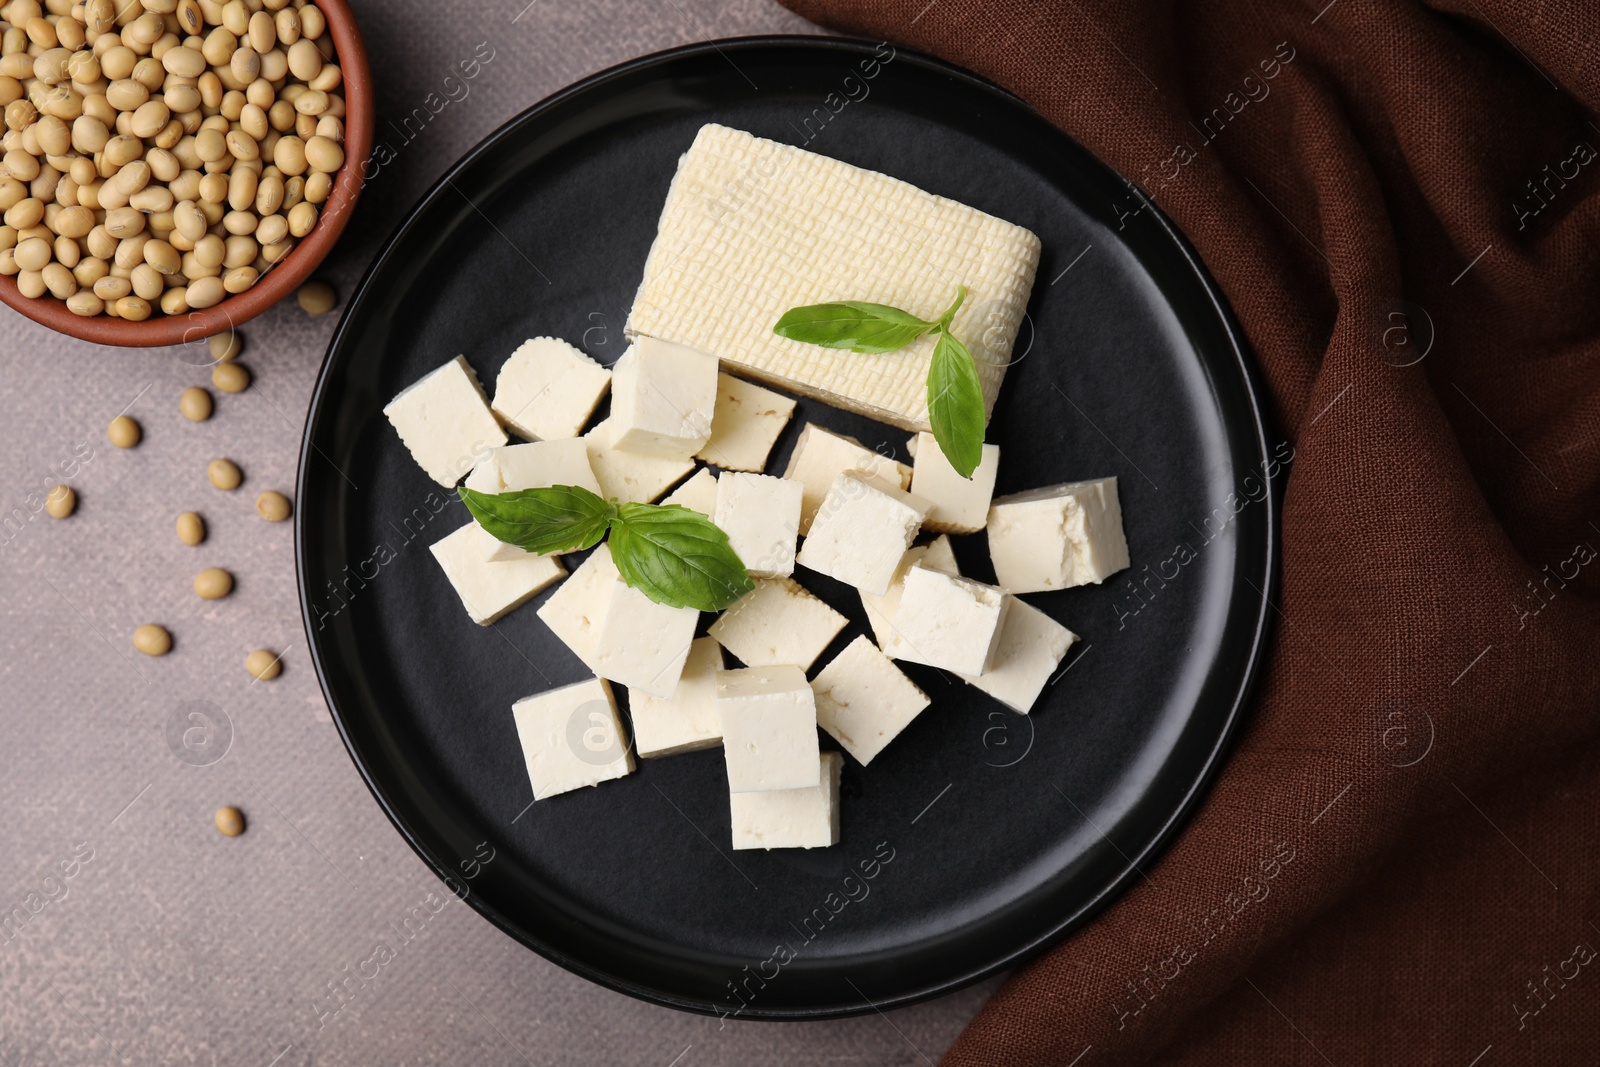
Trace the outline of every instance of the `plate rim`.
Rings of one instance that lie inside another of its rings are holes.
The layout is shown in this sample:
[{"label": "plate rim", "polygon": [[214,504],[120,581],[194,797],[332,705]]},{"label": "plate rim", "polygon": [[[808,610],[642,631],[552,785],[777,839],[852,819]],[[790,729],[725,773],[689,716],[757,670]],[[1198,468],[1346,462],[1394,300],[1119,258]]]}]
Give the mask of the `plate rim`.
[{"label": "plate rim", "polygon": [[[308,403],[297,464],[294,544],[297,594],[302,625],[318,684],[344,748],[369,792],[404,841],[435,876],[506,936],[575,975],[640,1000],[704,1016],[725,1016],[714,1003],[653,988],[580,961],[543,941],[465,887],[452,871],[430,853],[397,812],[358,753],[333,695],[328,669],[310,626],[314,613],[306,569],[306,527],[298,498],[318,449],[312,434],[324,401],[335,350],[342,344],[354,309],[416,223],[423,208],[451,186],[454,179],[515,128],[570,99],[622,77],[691,56],[718,55],[732,63],[727,52],[784,47],[855,56],[871,56],[883,42],[861,37],[811,34],[759,34],[694,42],[624,60],[565,85],[497,125],[452,163],[407,210],[371,258],[347,301],[326,347]],[[1284,464],[1275,475],[1262,471],[1269,490],[1263,495],[1265,568],[1249,582],[1260,596],[1249,631],[1249,655],[1237,678],[1223,725],[1173,809],[1117,875],[1072,910],[1054,919],[1026,942],[961,973],[880,999],[813,1007],[748,1007],[738,1018],[765,1021],[811,1021],[846,1018],[923,1002],[951,993],[1036,958],[1086,926],[1123,896],[1145,866],[1162,856],[1196,814],[1224,765],[1255,697],[1275,633],[1272,617],[1281,580],[1281,510],[1290,465]],[[1037,116],[1080,152],[1125,182],[1129,194],[1166,234],[1201,287],[1226,340],[1251,418],[1250,443],[1264,459],[1271,455],[1269,432],[1276,423],[1265,401],[1270,395],[1245,335],[1224,294],[1185,235],[1144,191],[1017,95],[979,75],[932,55],[894,43],[895,59],[962,82],[970,89]]]}]

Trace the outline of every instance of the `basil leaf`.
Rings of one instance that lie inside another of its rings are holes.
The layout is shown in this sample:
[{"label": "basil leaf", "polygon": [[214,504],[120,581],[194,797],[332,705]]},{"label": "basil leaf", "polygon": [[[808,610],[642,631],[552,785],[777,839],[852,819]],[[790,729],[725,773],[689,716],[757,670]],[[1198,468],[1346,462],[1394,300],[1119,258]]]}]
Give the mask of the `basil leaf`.
[{"label": "basil leaf", "polygon": [[780,318],[773,328],[778,335],[801,342],[865,353],[882,353],[900,349],[936,327],[936,323],[926,321],[891,306],[866,302],[846,301],[810,305],[793,308]]},{"label": "basil leaf", "polygon": [[457,492],[476,521],[499,540],[541,554],[587,549],[599,543],[618,514],[617,506],[580,486],[556,486],[489,495],[463,487]]},{"label": "basil leaf", "polygon": [[941,450],[951,465],[962,477],[970,479],[981,461],[986,424],[982,390],[975,363],[968,349],[948,329],[940,333],[933,355],[927,380],[930,420],[934,436]]},{"label": "basil leaf", "polygon": [[704,611],[720,611],[754,588],[746,568],[732,548],[725,532],[701,514],[678,505],[662,506],[628,503],[621,505],[608,542],[612,557],[624,581],[656,602],[675,607],[690,607]]}]

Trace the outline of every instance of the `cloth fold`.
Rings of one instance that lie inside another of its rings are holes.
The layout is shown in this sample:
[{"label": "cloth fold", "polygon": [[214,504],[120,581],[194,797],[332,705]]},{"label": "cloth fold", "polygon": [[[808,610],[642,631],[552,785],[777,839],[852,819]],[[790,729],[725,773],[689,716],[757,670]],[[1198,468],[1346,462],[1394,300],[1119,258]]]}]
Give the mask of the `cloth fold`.
[{"label": "cloth fold", "polygon": [[1590,1063],[1600,1011],[1600,880],[1592,861],[1600,835],[1599,657],[1600,437],[1600,9],[1575,2],[1182,2],[967,0],[784,0],[823,25],[936,53],[1008,87],[1138,185],[1186,232],[1231,302],[1265,372],[1279,425],[1296,449],[1284,510],[1283,584],[1277,636],[1252,717],[1229,764],[1191,824],[1137,886],[1095,922],[1011,978],[948,1053],[947,1064],[1309,1063]]}]

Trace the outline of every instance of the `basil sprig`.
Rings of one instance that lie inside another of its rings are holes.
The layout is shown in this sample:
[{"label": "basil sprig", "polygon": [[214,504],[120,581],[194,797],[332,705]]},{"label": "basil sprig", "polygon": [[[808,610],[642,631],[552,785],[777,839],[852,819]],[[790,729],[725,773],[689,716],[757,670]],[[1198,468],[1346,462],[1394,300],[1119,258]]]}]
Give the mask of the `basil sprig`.
[{"label": "basil sprig", "polygon": [[461,487],[457,492],[475,520],[499,540],[541,554],[593,548],[609,533],[611,555],[624,582],[659,604],[719,612],[754,588],[747,569],[731,547],[726,533],[700,513],[678,505],[661,506],[609,501],[582,487],[561,485],[492,495]]},{"label": "basil sprig", "polygon": [[873,355],[897,350],[932,332],[938,335],[927,379],[930,421],[936,442],[954,470],[969,480],[981,461],[986,424],[981,384],[974,359],[967,348],[948,328],[968,292],[963,284],[952,303],[937,320],[927,321],[888,305],[856,301],[831,302],[797,307],[786,312],[773,327],[778,335],[801,342]]}]

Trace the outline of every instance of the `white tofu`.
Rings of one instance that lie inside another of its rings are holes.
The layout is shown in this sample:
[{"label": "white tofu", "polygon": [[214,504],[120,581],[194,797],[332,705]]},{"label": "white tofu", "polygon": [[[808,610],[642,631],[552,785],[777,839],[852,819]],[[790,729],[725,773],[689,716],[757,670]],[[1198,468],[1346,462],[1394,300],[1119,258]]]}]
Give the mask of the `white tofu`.
[{"label": "white tofu", "polygon": [[550,336],[525,341],[504,363],[497,379],[492,409],[504,424],[526,440],[549,440],[577,437],[601,401],[611,381],[612,372],[567,342]]},{"label": "white tofu", "polygon": [[980,675],[988,668],[1001,635],[1010,602],[1003,590],[962,577],[948,575],[917,563],[906,574],[901,601],[892,623],[899,636],[898,658],[968,675]]},{"label": "white tofu", "polygon": [[914,564],[921,562],[923,566],[951,575],[960,575],[948,536],[942,535],[930,543],[908,549],[902,558],[886,593],[881,596],[860,592],[860,598],[880,649],[890,657],[901,658],[901,639],[893,624],[903,593],[905,576]]},{"label": "white tofu", "polygon": [[987,537],[998,584],[1013,594],[1098,584],[1110,575],[1129,566],[1129,552],[1124,533],[1116,477],[1062,484],[994,499],[989,512]]},{"label": "white tofu", "polygon": [[393,398],[382,410],[414,458],[432,480],[445,487],[453,487],[490,449],[507,444],[507,437],[493,415],[474,372],[463,356],[459,356],[432,372]]},{"label": "white tofu", "polygon": [[714,515],[716,507],[718,477],[707,469],[702,468],[661,501],[661,505],[680,505],[696,511],[709,518]]},{"label": "white tofu", "polygon": [[929,697],[885,656],[866,636],[858,636],[810,682],[815,695],[818,724],[863,765],[867,765],[931,703]]},{"label": "white tofu", "polygon": [[612,690],[604,680],[596,678],[524,698],[513,706],[513,715],[533,791],[535,801],[630,774],[635,766],[620,723]]},{"label": "white tofu", "polygon": [[793,664],[806,671],[847,623],[847,619],[791,579],[756,579],[754,589],[725,610],[710,628],[711,635],[742,661],[751,667]]},{"label": "white tofu", "polygon": [[521,558],[503,562],[490,562],[486,558],[498,541],[474,521],[469,522],[429,547],[472,619],[480,625],[488,626],[567,574],[557,557],[523,552]]},{"label": "white tofu", "polygon": [[878,477],[849,469],[838,476],[819,509],[797,559],[798,563],[875,595],[885,594],[900,560],[917,535],[928,504]]},{"label": "white tofu", "polygon": [[718,672],[717,679],[717,701],[730,792],[800,789],[816,784],[820,749],[817,735],[814,696],[801,668],[789,664]]},{"label": "white tofu", "polygon": [[930,508],[924,520],[924,529],[937,532],[974,533],[985,526],[998,470],[999,445],[987,444],[982,445],[982,458],[971,479],[964,478],[952,467],[931,433],[923,432],[911,440],[910,449],[914,457],[911,493],[929,502]]},{"label": "white tofu", "polygon": [[620,450],[614,447],[612,436],[612,420],[607,418],[584,434],[592,471],[602,487],[602,496],[624,502],[652,503],[695,468],[694,461],[687,459],[677,459]]},{"label": "white tofu", "polygon": [[760,474],[726,472],[717,479],[717,500],[713,520],[727,534],[732,548],[753,577],[786,577],[793,574],[803,487],[801,482]]},{"label": "white tofu", "polygon": [[726,470],[761,472],[778,437],[793,415],[796,401],[773,391],[720,372],[710,439],[697,455],[701,459]]},{"label": "white tofu", "polygon": [[693,641],[676,689],[670,698],[654,696],[642,690],[630,690],[629,705],[637,754],[643,758],[673,755],[716,746],[721,743],[720,721],[716,710],[716,676],[725,666],[721,647],[713,637],[703,637]]},{"label": "white tofu", "polygon": [[613,367],[611,415],[615,446],[621,450],[686,460],[706,445],[710,437],[718,392],[718,359],[689,347],[640,336]]},{"label": "white tofu", "polygon": [[910,484],[913,468],[865,447],[852,438],[832,433],[813,424],[806,424],[801,430],[790,458],[784,477],[802,482],[805,488],[802,500],[801,534],[808,533],[817,511],[839,474],[847,470],[858,470],[877,475],[905,490]]},{"label": "white tofu", "polygon": [[[1068,650],[1079,637],[1038,609],[1013,596],[1007,596],[1010,602],[997,646],[988,669],[981,676],[963,675],[964,679],[1021,714],[1028,714]],[[819,700],[819,721],[821,716],[821,704]]]},{"label": "white tofu", "polygon": [[819,779],[816,784],[800,789],[729,793],[733,849],[816,848],[837,844],[839,839],[839,788],[843,759],[837,752],[821,753],[819,764]]},{"label": "white tofu", "polygon": [[593,671],[600,626],[613,584],[619,580],[619,573],[611,557],[608,545],[603,542],[537,610],[536,614],[569,649]]},{"label": "white tofu", "polygon": [[497,494],[505,490],[501,477],[498,464],[494,458],[494,453],[499,449],[491,449],[471,470],[461,484],[465,487],[481,493]]},{"label": "white tofu", "polygon": [[[581,439],[569,438],[514,445],[494,450],[469,476],[465,484],[482,492],[499,493],[571,484],[600,495],[601,488],[592,471],[585,443]],[[526,551],[514,545],[499,542],[488,558],[497,562],[519,558]],[[496,489],[480,488],[480,484],[490,484],[491,480],[498,482]]]},{"label": "white tofu", "polygon": [[670,699],[676,690],[699,620],[699,612],[690,607],[673,607],[658,603],[619,579],[612,583],[602,611],[594,653],[593,671],[601,677],[628,686],[630,690]]}]

